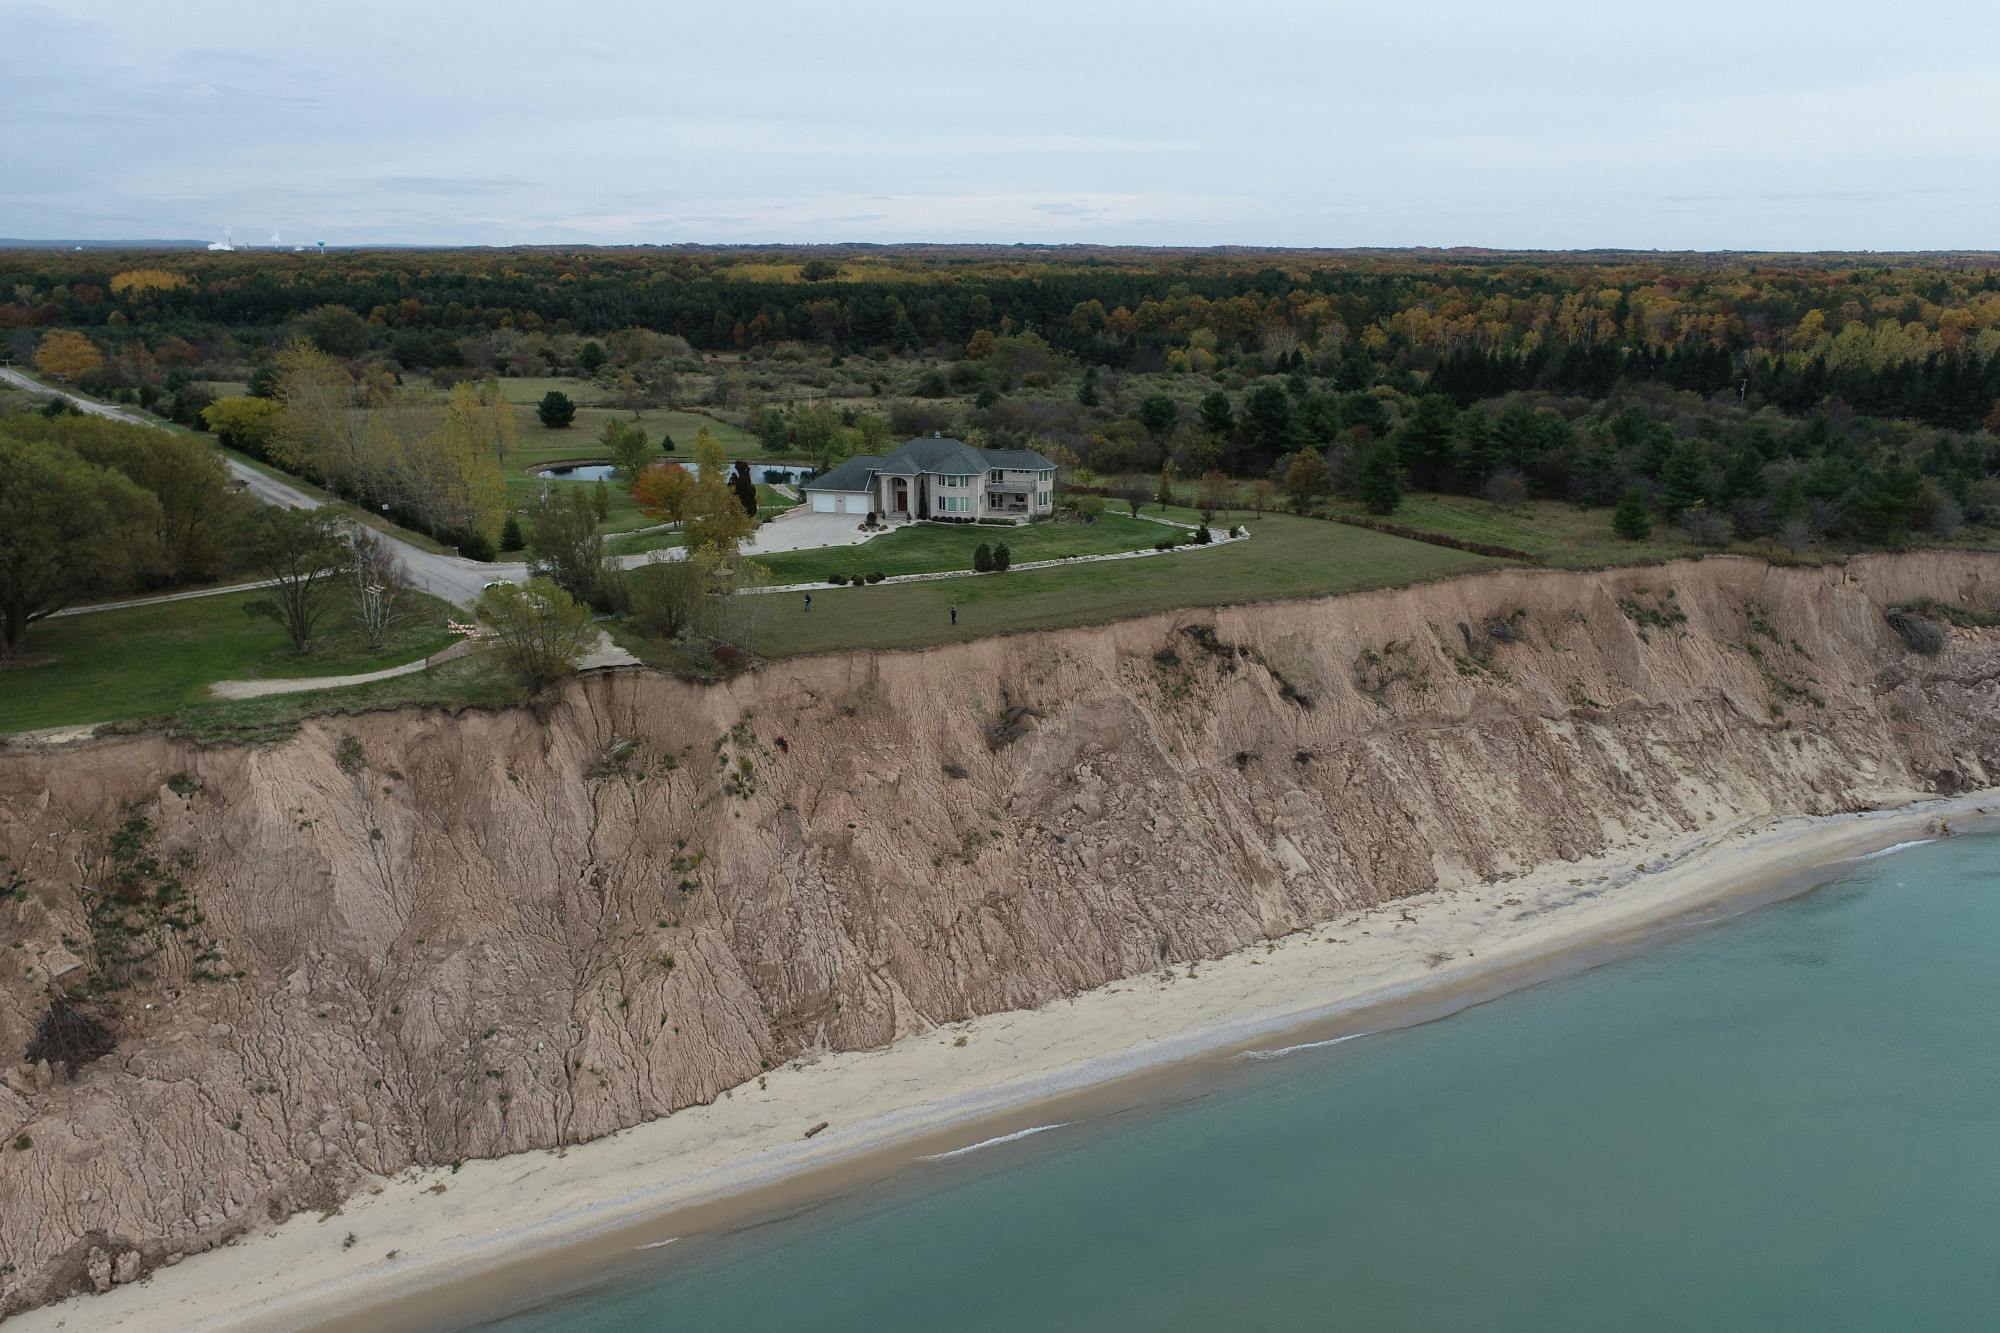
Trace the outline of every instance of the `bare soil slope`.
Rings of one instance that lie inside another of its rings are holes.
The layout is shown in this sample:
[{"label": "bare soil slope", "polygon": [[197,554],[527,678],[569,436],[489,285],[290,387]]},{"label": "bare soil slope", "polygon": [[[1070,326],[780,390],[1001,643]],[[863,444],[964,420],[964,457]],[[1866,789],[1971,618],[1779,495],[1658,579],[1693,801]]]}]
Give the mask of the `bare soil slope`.
[{"label": "bare soil slope", "polygon": [[[2000,556],[1910,555],[1798,570],[1727,559],[1597,574],[1504,572],[1376,595],[1153,618],[910,654],[796,659],[709,689],[634,670],[576,682],[544,715],[386,713],[313,725],[281,746],[203,750],[148,737],[0,756],[0,890],[0,1012],[0,1312],[120,1281],[292,1210],[331,1207],[369,1173],[581,1141],[703,1101],[800,1052],[877,1045],[945,1020],[1046,1001],[1169,962],[1213,957],[1369,903],[1697,827],[1723,813],[1825,813],[1994,783],[2000,770],[2000,631],[1952,630],[1942,656],[1913,655],[1884,620],[1885,607],[1924,596],[1983,610],[2000,604]],[[69,1079],[56,1063],[21,1063],[57,987],[86,993],[118,1044]]]}]

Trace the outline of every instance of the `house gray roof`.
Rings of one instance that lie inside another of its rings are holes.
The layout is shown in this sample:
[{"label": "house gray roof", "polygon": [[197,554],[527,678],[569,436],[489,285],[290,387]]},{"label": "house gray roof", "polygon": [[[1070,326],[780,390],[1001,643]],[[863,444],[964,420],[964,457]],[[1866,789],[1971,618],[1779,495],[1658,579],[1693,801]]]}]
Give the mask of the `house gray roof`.
[{"label": "house gray roof", "polygon": [[993,469],[1020,470],[1048,470],[1056,465],[1035,450],[1006,450],[981,448],[953,438],[920,437],[909,440],[888,456],[857,455],[805,484],[805,491],[858,491],[868,489],[874,475],[981,474]]},{"label": "house gray roof", "polygon": [[881,466],[880,471],[895,475],[984,473],[991,465],[982,458],[983,451],[954,438],[930,437],[909,440],[890,455]]},{"label": "house gray roof", "polygon": [[885,460],[879,455],[856,455],[845,460],[826,472],[805,483],[802,489],[809,491],[864,491],[869,489],[875,472]]}]

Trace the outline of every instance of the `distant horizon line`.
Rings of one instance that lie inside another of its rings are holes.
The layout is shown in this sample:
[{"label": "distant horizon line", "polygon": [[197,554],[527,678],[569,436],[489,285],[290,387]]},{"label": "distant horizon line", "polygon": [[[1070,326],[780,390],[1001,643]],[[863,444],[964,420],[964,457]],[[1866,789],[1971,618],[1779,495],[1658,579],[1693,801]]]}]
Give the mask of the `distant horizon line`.
[{"label": "distant horizon line", "polygon": [[419,250],[634,250],[842,252],[916,250],[993,250],[1199,253],[1396,254],[1574,256],[1608,255],[1669,256],[1724,256],[1955,257],[2000,260],[2000,247],[1846,248],[1784,248],[1762,247],[1681,248],[1605,245],[1579,247],[1403,244],[1296,244],[1073,241],[950,241],[928,240],[876,241],[535,241],[511,242],[378,240],[338,242],[235,243],[227,250],[214,250],[209,239],[186,237],[0,237],[0,250],[116,251],[166,250],[217,253],[312,253],[320,251]]}]

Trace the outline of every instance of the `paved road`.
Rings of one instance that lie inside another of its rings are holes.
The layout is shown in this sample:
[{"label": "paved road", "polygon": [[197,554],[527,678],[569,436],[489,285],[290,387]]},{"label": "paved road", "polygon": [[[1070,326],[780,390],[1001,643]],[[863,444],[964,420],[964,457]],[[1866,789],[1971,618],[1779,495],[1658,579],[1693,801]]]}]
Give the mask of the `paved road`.
[{"label": "paved road", "polygon": [[[527,577],[525,564],[489,564],[428,552],[392,535],[378,532],[402,560],[414,583],[423,590],[462,607],[470,607],[490,581],[522,581]],[[223,459],[233,475],[244,482],[247,490],[261,502],[287,508],[310,509],[319,507],[320,501],[301,490],[232,458]],[[17,371],[0,366],[0,379],[33,392],[62,396],[84,413],[157,428],[159,423],[135,411],[44,385]]]},{"label": "paved road", "polygon": [[[525,562],[484,563],[427,551],[392,535],[374,530],[398,555],[417,587],[458,606],[470,607],[490,583],[526,581],[529,571]],[[801,505],[759,527],[743,551],[749,555],[854,544],[868,540],[874,533],[862,533],[853,515],[816,514]],[[227,456],[223,461],[251,494],[264,503],[287,508],[309,509],[318,507],[321,501],[294,486]],[[158,428],[159,422],[135,411],[39,383],[19,372],[0,366],[0,379],[37,393],[55,393],[88,414]],[[615,562],[625,568],[636,568],[655,558],[681,559],[680,548],[667,548],[659,552],[618,557]],[[139,599],[122,605],[169,600],[177,594],[154,599]]]},{"label": "paved road", "polygon": [[114,610],[245,592],[272,586],[277,580],[260,580],[197,589],[145,597],[134,598],[69,607],[53,612],[48,618],[65,617]]}]

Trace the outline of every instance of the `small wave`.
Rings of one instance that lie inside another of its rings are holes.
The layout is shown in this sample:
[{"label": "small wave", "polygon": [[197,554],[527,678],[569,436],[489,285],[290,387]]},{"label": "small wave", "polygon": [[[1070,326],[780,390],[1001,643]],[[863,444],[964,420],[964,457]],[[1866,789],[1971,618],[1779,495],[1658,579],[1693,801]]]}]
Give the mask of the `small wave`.
[{"label": "small wave", "polygon": [[674,1243],[679,1237],[674,1237],[633,1247],[640,1251],[657,1249]]},{"label": "small wave", "polygon": [[1051,1124],[1035,1126],[985,1140],[963,1147],[945,1152],[921,1156],[919,1160],[934,1161],[954,1158],[983,1149],[1063,1127],[1071,1122],[1059,1122]]},{"label": "small wave", "polygon": [[1889,856],[1912,848],[1928,844],[1937,840],[1930,838],[1899,842],[1878,850],[1852,858],[1856,861],[1868,861]]},{"label": "small wave", "polygon": [[1242,1052],[1239,1058],[1255,1060],[1269,1060],[1308,1050],[1319,1049],[1344,1043],[1371,1034],[1364,1032],[1344,1035],[1339,1037],[1289,1045],[1277,1048]]}]

